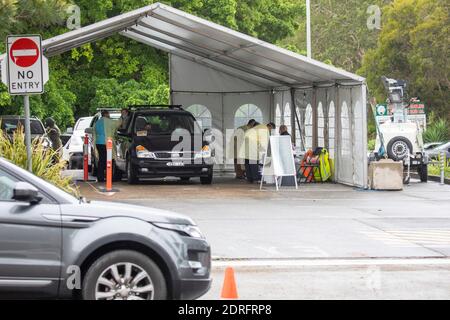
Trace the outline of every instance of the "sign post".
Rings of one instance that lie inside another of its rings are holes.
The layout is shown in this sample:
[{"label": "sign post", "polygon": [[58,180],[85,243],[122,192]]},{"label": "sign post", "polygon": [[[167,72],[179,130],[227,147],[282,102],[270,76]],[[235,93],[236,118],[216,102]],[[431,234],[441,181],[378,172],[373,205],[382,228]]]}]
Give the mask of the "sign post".
[{"label": "sign post", "polygon": [[30,114],[30,109],[29,96],[25,94],[24,98],[24,102],[25,124],[25,139],[27,158],[27,167],[28,171],[33,172],[32,169],[32,162],[31,135]]},{"label": "sign post", "polygon": [[2,60],[1,65],[2,82],[7,85],[9,94],[14,95],[24,95],[25,133],[25,140],[27,151],[27,168],[32,173],[32,158],[31,141],[30,118],[30,104],[29,95],[34,94],[44,94],[44,84],[48,81],[48,62],[42,53],[42,48],[41,44],[42,40],[40,35],[29,35],[25,36],[7,36],[7,58]]}]

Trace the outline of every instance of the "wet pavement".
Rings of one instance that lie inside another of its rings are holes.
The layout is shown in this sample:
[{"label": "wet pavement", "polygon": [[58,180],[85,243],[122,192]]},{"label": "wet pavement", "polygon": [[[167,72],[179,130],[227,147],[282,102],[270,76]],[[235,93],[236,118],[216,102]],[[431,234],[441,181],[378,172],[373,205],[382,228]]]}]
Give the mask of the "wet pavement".
[{"label": "wet pavement", "polygon": [[80,184],[81,193],[89,199],[123,202],[175,211],[189,215],[198,223],[211,244],[215,259],[264,259],[345,258],[446,257],[450,255],[450,186],[442,186],[436,183],[421,184],[415,181],[402,192],[383,192],[367,191],[336,184],[301,185],[299,189],[287,188],[277,193],[270,185],[260,192],[258,185],[253,185],[227,177],[218,177],[212,186],[203,186],[195,180],[186,183],[175,180],[161,181],[148,181],[136,186],[130,186],[123,182],[114,185],[120,192],[108,195],[98,192],[99,187],[96,183]]}]

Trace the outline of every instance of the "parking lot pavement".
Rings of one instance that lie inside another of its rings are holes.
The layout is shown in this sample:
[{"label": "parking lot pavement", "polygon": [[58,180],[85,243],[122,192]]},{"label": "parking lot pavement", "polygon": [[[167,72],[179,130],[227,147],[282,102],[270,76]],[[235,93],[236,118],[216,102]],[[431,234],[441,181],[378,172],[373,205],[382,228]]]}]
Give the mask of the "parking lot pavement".
[{"label": "parking lot pavement", "polygon": [[435,183],[422,184],[414,182],[402,192],[382,192],[366,191],[335,184],[302,185],[299,190],[286,189],[277,193],[271,187],[259,192],[259,186],[250,185],[245,182],[225,177],[217,179],[212,186],[202,186],[198,182],[184,183],[176,181],[159,181],[145,182],[137,186],[129,186],[125,183],[117,183],[114,187],[120,189],[119,193],[107,195],[98,192],[95,184],[80,184],[81,193],[91,199],[123,202],[170,210],[186,214],[195,219],[211,243],[214,258],[243,259],[355,258],[416,258],[445,257],[450,255],[450,186],[441,186]]},{"label": "parking lot pavement", "polygon": [[[360,299],[364,300],[369,299],[450,299],[450,260],[446,259],[394,260],[361,260],[327,260],[285,261],[284,265],[279,265],[279,261],[268,262],[269,266],[258,266],[251,263],[236,263],[235,274],[239,298],[247,300],[276,300],[345,299],[349,300]],[[222,263],[213,269],[213,284],[211,289],[202,299],[215,300],[220,298],[222,285],[224,277],[224,267],[228,263]]]}]

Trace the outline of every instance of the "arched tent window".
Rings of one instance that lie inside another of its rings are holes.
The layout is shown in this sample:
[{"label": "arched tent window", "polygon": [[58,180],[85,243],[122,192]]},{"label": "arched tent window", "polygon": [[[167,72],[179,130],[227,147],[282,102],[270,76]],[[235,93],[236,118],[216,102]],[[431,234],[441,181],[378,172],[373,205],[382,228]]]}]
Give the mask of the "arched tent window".
[{"label": "arched tent window", "polygon": [[335,155],[335,105],[333,101],[330,103],[328,116],[329,130],[329,150],[330,158],[334,159]]},{"label": "arched tent window", "polygon": [[292,117],[292,113],[290,103],[286,103],[285,108],[284,106],[284,111],[283,124],[287,126],[288,130],[289,133],[292,134],[292,123],[291,121]]},{"label": "arched tent window", "polygon": [[351,147],[350,134],[350,122],[349,111],[348,106],[346,102],[343,102],[341,113],[341,123],[342,131],[341,138],[342,154],[347,156],[351,154],[352,149],[351,151],[350,145]]},{"label": "arched tent window", "polygon": [[318,109],[318,141],[319,147],[325,147],[325,120],[323,106],[322,102],[319,102]]},{"label": "arched tent window", "polygon": [[282,123],[282,117],[281,108],[279,104],[277,104],[275,112],[275,123],[278,128]]},{"label": "arched tent window", "polygon": [[196,104],[188,107],[186,110],[187,111],[193,114],[193,115],[196,119],[202,130],[211,129],[212,129],[212,117],[211,113],[207,107],[202,105]]},{"label": "arched tent window", "polygon": [[240,108],[236,111],[235,118],[235,128],[238,128],[247,124],[251,119],[255,119],[258,123],[263,123],[263,115],[261,109],[257,106],[253,104],[246,104],[239,107]]},{"label": "arched tent window", "polygon": [[308,104],[305,114],[305,149],[308,150],[312,149],[313,145],[313,112],[311,104]]}]

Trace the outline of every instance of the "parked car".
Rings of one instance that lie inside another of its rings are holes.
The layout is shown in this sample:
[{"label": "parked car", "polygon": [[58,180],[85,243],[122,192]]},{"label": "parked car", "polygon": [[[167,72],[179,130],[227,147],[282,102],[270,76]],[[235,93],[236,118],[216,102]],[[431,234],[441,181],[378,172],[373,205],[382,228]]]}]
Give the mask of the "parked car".
[{"label": "parked car", "polygon": [[[12,136],[15,131],[16,131],[19,124],[24,128],[25,124],[25,117],[16,115],[5,115],[0,117],[1,128],[7,135]],[[47,137],[46,131],[44,126],[42,122],[38,118],[32,117],[30,119],[31,138],[33,140],[37,138],[43,138],[43,142],[45,147],[51,147],[51,141]]]},{"label": "parked car", "polygon": [[450,159],[450,142],[445,142],[447,143],[442,143],[439,145],[435,147],[430,150],[426,151],[427,155],[432,159],[438,159],[442,151],[445,151],[446,155],[446,159]]},{"label": "parked car", "polygon": [[70,140],[64,145],[63,154],[63,159],[67,161],[69,169],[83,169],[83,149],[85,134],[85,129],[89,127],[94,117],[84,117],[79,119],[72,130],[68,129],[68,132],[73,131]]},{"label": "parked car", "polygon": [[[202,184],[211,184],[213,179],[213,155],[200,127],[192,114],[184,110],[179,106],[142,106],[130,110],[130,118],[127,128],[118,132],[116,170],[126,173],[129,184],[137,183],[142,178],[176,177],[186,181],[195,177],[200,178]],[[192,140],[180,150],[174,149],[185,138]],[[187,134],[184,138],[174,137],[179,134]]]},{"label": "parked car", "polygon": [[107,202],[90,202],[73,197],[60,189],[5,160],[0,157],[0,298],[76,298],[102,300],[196,299],[207,292],[211,283],[210,276],[211,260],[210,247],[195,223],[186,216],[156,209]]},{"label": "parked car", "polygon": [[425,143],[424,146],[424,150],[427,151],[434,149],[434,148],[443,144],[443,142],[433,142],[431,143]]}]

